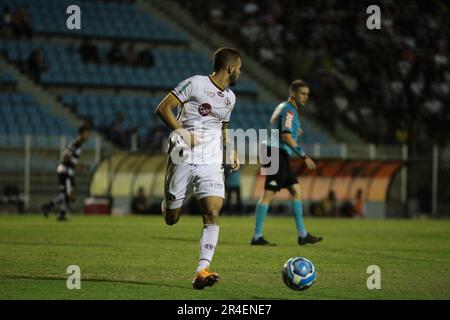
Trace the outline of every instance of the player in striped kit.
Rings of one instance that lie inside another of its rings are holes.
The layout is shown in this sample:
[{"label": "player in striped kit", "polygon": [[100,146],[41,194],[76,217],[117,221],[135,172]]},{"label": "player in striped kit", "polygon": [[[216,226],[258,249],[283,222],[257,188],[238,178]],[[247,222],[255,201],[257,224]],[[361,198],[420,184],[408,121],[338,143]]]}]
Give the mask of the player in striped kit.
[{"label": "player in striped kit", "polygon": [[57,167],[57,171],[59,188],[59,194],[51,201],[42,205],[41,208],[45,217],[48,217],[49,212],[55,209],[59,209],[57,221],[65,221],[67,220],[66,216],[70,202],[74,202],[76,198],[75,172],[78,167],[83,167],[84,165],[80,164],[79,161],[81,154],[81,148],[88,139],[89,135],[89,128],[86,126],[81,126],[78,130],[78,137],[72,142],[68,146],[63,153],[61,161]]}]

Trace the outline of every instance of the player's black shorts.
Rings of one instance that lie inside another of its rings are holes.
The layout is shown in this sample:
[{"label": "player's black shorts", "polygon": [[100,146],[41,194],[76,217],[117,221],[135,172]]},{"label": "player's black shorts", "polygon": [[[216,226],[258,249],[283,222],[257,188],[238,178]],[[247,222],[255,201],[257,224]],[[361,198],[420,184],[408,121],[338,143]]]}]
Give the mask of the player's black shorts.
[{"label": "player's black shorts", "polygon": [[68,198],[72,192],[76,190],[75,178],[74,177],[66,173],[58,173],[58,179],[59,189],[60,193],[65,195]]},{"label": "player's black shorts", "polygon": [[[264,189],[273,191],[277,192],[284,188],[298,183],[295,173],[291,170],[289,162],[289,156],[286,151],[276,148],[279,153],[279,167],[278,171],[274,174],[265,176],[265,184]],[[275,148],[269,147],[266,154],[270,157],[273,152]],[[263,167],[270,167],[270,163],[269,163]]]}]

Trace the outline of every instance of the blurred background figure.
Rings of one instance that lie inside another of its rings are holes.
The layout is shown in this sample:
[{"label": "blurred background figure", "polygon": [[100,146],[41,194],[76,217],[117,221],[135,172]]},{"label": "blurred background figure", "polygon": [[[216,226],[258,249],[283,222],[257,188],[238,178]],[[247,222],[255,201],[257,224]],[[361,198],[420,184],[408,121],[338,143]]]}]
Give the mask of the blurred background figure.
[{"label": "blurred background figure", "polygon": [[11,10],[8,6],[4,6],[0,23],[0,35],[3,37],[8,38],[12,36],[12,29],[11,20],[12,22]]},{"label": "blurred background figure", "polygon": [[323,215],[325,216],[332,217],[336,217],[338,213],[337,206],[337,202],[335,192],[332,190],[330,190],[327,197],[321,201]]},{"label": "blurred background figure", "polygon": [[146,140],[148,140],[148,151],[152,153],[159,153],[163,151],[164,144],[166,141],[167,134],[167,130],[163,127],[160,125],[155,125],[155,126],[151,128],[150,132]]},{"label": "blurred background figure", "polygon": [[49,69],[49,66],[40,49],[35,49],[30,55],[26,62],[26,68],[27,70],[35,81],[39,81],[41,77],[41,74]]},{"label": "blurred background figure", "polygon": [[116,145],[121,148],[129,148],[131,143],[131,136],[138,133],[136,127],[128,127],[127,121],[126,114],[122,112],[117,112],[115,116],[114,120],[110,127],[106,129],[108,135],[112,142]]},{"label": "blurred background figure", "polygon": [[123,52],[121,43],[118,41],[114,41],[108,53],[107,57],[108,63],[113,64],[124,64],[126,60],[126,58]]},{"label": "blurred background figure", "polygon": [[96,63],[100,63],[101,61],[97,46],[93,44],[90,40],[86,39],[85,38],[79,48],[79,52],[84,63],[90,63],[88,62]]},{"label": "blurred background figure", "polygon": [[139,187],[138,192],[133,198],[131,204],[131,211],[132,213],[141,214],[147,214],[151,213],[151,211],[148,202],[148,198],[145,194],[144,188],[142,187],[143,186]]},{"label": "blurred background figure", "polygon": [[153,67],[155,63],[155,59],[150,47],[149,47],[140,51],[138,55],[138,65],[148,68],[152,68]]},{"label": "blurred background figure", "polygon": [[334,190],[330,190],[328,193],[327,198],[326,196],[323,200],[311,204],[310,211],[311,215],[321,217],[334,217],[338,216],[338,210],[337,201]]},{"label": "blurred background figure", "polygon": [[[226,198],[225,211],[231,213],[235,213],[242,214],[241,188],[241,171],[239,170],[232,172],[230,165],[225,165],[225,178]],[[232,201],[233,194],[235,196],[235,200],[233,203]]]},{"label": "blurred background figure", "polygon": [[356,196],[353,203],[354,212],[353,213],[353,217],[359,218],[363,218],[365,214],[365,207],[363,199],[363,193],[362,189],[358,189]]},{"label": "blurred background figure", "polygon": [[29,20],[28,13],[25,7],[20,7],[16,9],[11,18],[11,25],[13,32],[14,36],[18,38],[26,37],[27,38],[31,38],[33,34],[33,31],[30,24]]},{"label": "blurred background figure", "polygon": [[5,205],[7,205],[16,206],[17,210],[17,213],[21,213],[20,214],[24,213],[24,209],[25,203],[24,194],[22,193],[17,185],[5,185],[3,189],[3,193],[0,196],[0,204]]}]

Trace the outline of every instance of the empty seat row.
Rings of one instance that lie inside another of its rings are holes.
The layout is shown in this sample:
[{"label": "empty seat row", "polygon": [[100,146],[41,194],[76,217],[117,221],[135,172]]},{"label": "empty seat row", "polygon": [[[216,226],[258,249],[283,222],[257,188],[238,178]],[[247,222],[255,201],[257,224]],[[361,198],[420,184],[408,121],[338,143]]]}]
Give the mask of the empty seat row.
[{"label": "empty seat row", "polygon": [[0,135],[24,135],[29,134],[36,135],[41,134],[58,135],[62,134],[75,135],[76,129],[63,118],[56,116],[45,106],[39,105],[31,95],[17,92],[12,93],[0,93],[0,117],[1,121],[0,130]]}]

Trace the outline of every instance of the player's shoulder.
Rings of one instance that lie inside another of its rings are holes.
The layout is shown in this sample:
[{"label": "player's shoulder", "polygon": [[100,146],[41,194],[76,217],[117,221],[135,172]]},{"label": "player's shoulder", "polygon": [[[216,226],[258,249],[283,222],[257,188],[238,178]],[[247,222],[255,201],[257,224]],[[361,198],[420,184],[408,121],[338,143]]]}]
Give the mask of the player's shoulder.
[{"label": "player's shoulder", "polygon": [[193,84],[201,84],[205,83],[208,79],[208,77],[207,76],[199,75],[193,75],[185,80],[185,81],[189,81]]},{"label": "player's shoulder", "polygon": [[297,111],[295,107],[290,103],[288,101],[284,101],[280,103],[279,106],[284,112],[295,113],[293,114],[297,113]]},{"label": "player's shoulder", "polygon": [[200,75],[194,75],[183,80],[179,83],[178,88],[181,87],[180,89],[181,91],[186,88],[190,86],[194,87],[199,85],[199,83],[203,81],[203,80]]},{"label": "player's shoulder", "polygon": [[231,88],[227,88],[223,91],[226,91],[224,92],[230,96],[230,98],[235,99],[236,99],[236,96],[234,92]]}]

